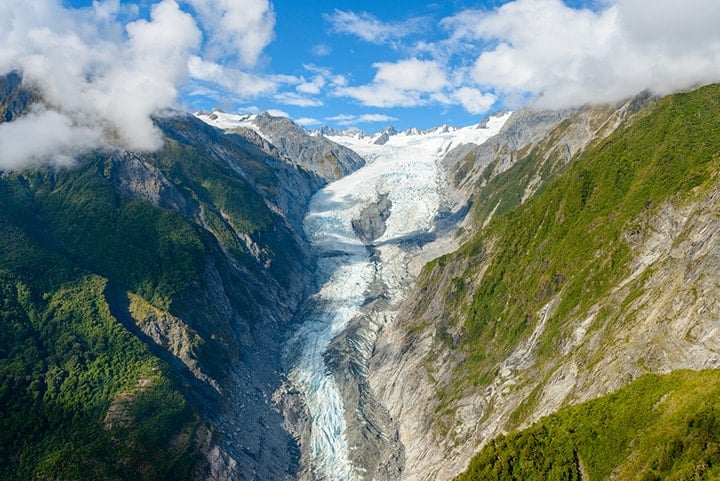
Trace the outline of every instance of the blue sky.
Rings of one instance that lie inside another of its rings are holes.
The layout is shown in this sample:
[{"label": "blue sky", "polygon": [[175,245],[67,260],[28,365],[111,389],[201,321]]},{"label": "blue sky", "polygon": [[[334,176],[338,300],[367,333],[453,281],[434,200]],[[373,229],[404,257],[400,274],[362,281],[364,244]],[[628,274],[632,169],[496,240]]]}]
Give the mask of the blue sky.
[{"label": "blue sky", "polygon": [[279,0],[4,0],[0,1],[0,74],[16,69],[47,98],[46,107],[11,125],[0,124],[0,144],[6,168],[54,155],[61,163],[81,150],[111,143],[135,150],[154,150],[163,142],[151,118],[168,107],[192,111],[217,107],[239,113],[267,110],[289,116],[309,129],[320,126],[358,127],[371,133],[391,124],[400,129],[448,124],[459,126],[475,124],[494,111],[526,105],[553,109],[623,100],[647,89],[660,95],[720,80],[720,2],[713,0],[464,0],[407,2],[342,0],[336,2]]},{"label": "blue sky", "polygon": [[[465,1],[461,0],[402,2],[346,0],[333,2],[282,0],[267,1],[237,0],[232,3],[245,10],[267,8],[269,14],[257,21],[271,27],[271,34],[252,62],[239,62],[231,51],[224,52],[217,61],[228,77],[237,77],[237,69],[251,76],[244,83],[257,86],[257,90],[232,87],[236,80],[215,81],[220,77],[213,66],[203,65],[207,71],[181,85],[178,101],[187,110],[220,108],[232,112],[267,110],[285,113],[309,128],[325,125],[340,127],[354,126],[373,131],[390,124],[402,129],[412,127],[427,128],[438,124],[467,125],[480,121],[487,114],[505,108],[515,108],[533,96],[533,91],[514,91],[509,95],[498,95],[493,85],[482,89],[472,82],[437,77],[444,75],[457,77],[459,69],[469,69],[483,47],[497,43],[494,38],[467,39],[467,45],[446,45],[455,31],[447,22],[456,16],[471,12],[492,14],[508,0]],[[205,46],[213,34],[213,27],[203,22],[197,8],[203,1],[178,2],[182,10],[197,18]],[[126,21],[149,17],[153,1],[146,0],[137,2],[124,1]],[[87,0],[67,0],[62,3],[69,9],[90,8],[94,2]],[[597,2],[574,0],[563,4],[572,9],[595,8]],[[417,79],[402,89],[388,89],[387,84],[398,79]],[[385,72],[388,82],[372,81]],[[211,13],[224,14],[222,6]],[[134,3],[139,8],[128,15]]]},{"label": "blue sky", "polygon": [[[310,128],[324,124],[340,127],[354,126],[369,130],[378,130],[391,123],[399,128],[419,127],[424,128],[444,123],[466,125],[479,121],[487,113],[504,108],[502,101],[494,102],[481,112],[470,113],[456,102],[441,103],[427,100],[383,102],[341,94],[336,82],[345,82],[344,87],[355,87],[370,84],[377,72],[375,65],[381,62],[389,63],[412,59],[431,61],[431,54],[415,50],[418,43],[440,43],[449,33],[439,25],[441,20],[468,9],[492,9],[505,2],[498,1],[472,2],[460,1],[414,2],[364,1],[350,0],[331,2],[300,2],[289,0],[277,0],[271,3],[275,18],[274,39],[268,44],[253,71],[261,75],[285,75],[323,84],[316,94],[311,85],[304,89],[291,82],[272,94],[243,99],[224,91],[207,95],[189,95],[184,98],[191,106],[207,109],[217,107],[230,111],[261,109],[281,110]],[[365,39],[353,32],[367,27]],[[374,26],[377,31],[373,37],[369,26]]]}]

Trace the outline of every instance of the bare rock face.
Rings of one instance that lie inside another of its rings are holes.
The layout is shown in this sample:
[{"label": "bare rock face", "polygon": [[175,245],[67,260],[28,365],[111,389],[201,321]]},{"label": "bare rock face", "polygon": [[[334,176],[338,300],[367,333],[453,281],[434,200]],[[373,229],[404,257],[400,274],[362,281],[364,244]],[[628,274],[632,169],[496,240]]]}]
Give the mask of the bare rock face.
[{"label": "bare rock face", "polygon": [[9,122],[24,114],[33,103],[38,100],[38,96],[34,90],[22,83],[22,76],[18,71],[14,71],[0,77],[0,122]]},{"label": "bare rock face", "polygon": [[375,240],[382,236],[386,229],[386,222],[390,215],[392,206],[392,202],[389,198],[388,194],[381,194],[377,201],[365,207],[361,212],[359,218],[352,220],[352,226],[353,230],[363,243],[369,245]]},{"label": "bare rock face", "polygon": [[176,188],[162,173],[157,167],[136,154],[129,152],[119,152],[113,155],[108,171],[109,177],[120,191],[128,196],[148,201],[155,206],[178,211],[183,213],[187,216],[192,214],[192,208]]},{"label": "bare rock face", "polygon": [[364,165],[364,161],[358,154],[323,137],[314,137],[309,135],[307,131],[287,118],[274,117],[265,112],[258,115],[254,121],[258,128],[271,139],[270,144],[279,151],[282,157],[310,171],[314,172],[327,181],[336,180]]}]

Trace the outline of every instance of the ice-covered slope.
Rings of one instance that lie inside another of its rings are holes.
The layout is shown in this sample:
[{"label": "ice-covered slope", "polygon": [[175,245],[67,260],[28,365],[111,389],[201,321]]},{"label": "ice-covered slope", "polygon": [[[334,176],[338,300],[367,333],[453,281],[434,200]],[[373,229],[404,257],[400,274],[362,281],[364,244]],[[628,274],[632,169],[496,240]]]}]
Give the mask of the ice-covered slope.
[{"label": "ice-covered slope", "polygon": [[[378,331],[383,322],[391,322],[398,305],[403,301],[417,274],[411,263],[426,254],[421,248],[432,236],[436,221],[443,208],[445,184],[439,162],[450,149],[463,143],[480,144],[498,132],[509,115],[504,115],[490,120],[484,125],[451,130],[444,128],[429,132],[408,132],[391,135],[381,144],[375,143],[376,138],[365,136],[330,136],[330,140],[349,147],[364,157],[366,165],[350,175],[331,183],[313,197],[305,223],[306,232],[320,259],[320,277],[326,280],[304,311],[302,327],[290,349],[297,354],[290,378],[302,394],[308,413],[310,436],[302,449],[304,462],[312,479],[350,480],[355,479],[393,479],[386,452],[374,456],[366,453],[403,449],[386,440],[393,438],[393,433],[380,432],[377,439],[386,439],[379,446],[362,430],[379,429],[364,410],[370,404],[367,393],[356,386],[366,384],[364,369]],[[373,235],[365,236],[365,246],[357,232],[362,221],[385,225]],[[368,306],[379,297],[384,300],[383,306],[368,315]],[[352,395],[358,391],[363,391],[362,402]]]}]

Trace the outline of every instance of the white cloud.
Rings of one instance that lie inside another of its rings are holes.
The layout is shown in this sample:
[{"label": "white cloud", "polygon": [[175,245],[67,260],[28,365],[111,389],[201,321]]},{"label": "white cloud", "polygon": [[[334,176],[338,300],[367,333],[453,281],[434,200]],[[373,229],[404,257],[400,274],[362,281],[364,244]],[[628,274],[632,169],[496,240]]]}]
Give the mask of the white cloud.
[{"label": "white cloud", "polygon": [[331,69],[323,67],[318,66],[313,64],[304,64],[303,67],[309,72],[316,74],[324,79],[328,83],[333,86],[343,86],[347,85],[347,79],[344,75],[334,74]]},{"label": "white cloud", "polygon": [[367,42],[377,44],[391,43],[411,34],[421,32],[426,23],[425,20],[418,18],[410,19],[403,22],[383,22],[376,17],[366,12],[358,13],[336,9],[333,13],[324,15],[325,19],[330,25],[333,32],[353,35]]},{"label": "white cloud", "polygon": [[[6,0],[0,6],[0,18],[11,19],[0,31],[0,71],[21,70],[26,81],[38,87],[44,98],[56,111],[55,118],[48,113],[25,125],[56,127],[71,138],[101,140],[100,136],[91,136],[87,133],[102,131],[110,138],[128,148],[138,150],[151,150],[160,147],[161,137],[150,118],[151,114],[174,103],[177,96],[176,85],[184,81],[187,75],[187,62],[191,52],[199,45],[200,33],[191,17],[182,11],[174,0],[164,0],[154,5],[149,20],[138,20],[122,26],[111,18],[120,13],[118,1],[96,2],[93,7],[81,11],[62,8],[56,0],[37,0],[33,2]],[[39,129],[36,134],[38,146],[50,148],[56,144],[57,133],[47,129]],[[33,156],[28,163],[45,156],[37,149],[17,149],[5,143],[6,148]],[[91,147],[87,142],[79,141],[78,146]],[[68,133],[68,129],[78,131],[76,135]],[[13,138],[5,137],[4,142],[10,142]],[[20,165],[17,157],[13,164]]]},{"label": "white cloud", "polygon": [[323,103],[320,99],[311,98],[292,92],[282,92],[275,95],[274,98],[277,102],[287,105],[291,105],[301,107],[318,107],[323,105]]},{"label": "white cloud", "polygon": [[399,120],[395,117],[390,116],[383,114],[363,114],[358,117],[358,121],[363,123],[380,122],[389,122]]},{"label": "white cloud", "polygon": [[334,95],[348,97],[356,100],[365,106],[386,108],[397,107],[413,107],[423,105],[427,103],[427,99],[423,99],[421,93],[414,91],[405,91],[386,84],[368,84],[366,85],[345,87],[336,89]]},{"label": "white cloud", "polygon": [[29,165],[49,162],[59,165],[72,165],[75,156],[85,150],[96,147],[101,141],[103,134],[102,129],[89,126],[76,126],[71,119],[55,111],[37,109],[27,115],[14,121],[0,124],[0,170],[11,170],[25,167]]},{"label": "white cloud", "polygon": [[268,0],[186,0],[197,12],[205,30],[210,33],[207,43],[206,56],[211,60],[230,57],[237,55],[243,66],[253,66],[257,61],[260,54],[273,38],[275,21],[275,14]]},{"label": "white cloud", "polygon": [[[715,24],[720,14],[720,3],[715,0],[690,0],[683,2],[660,0],[649,3],[644,0],[616,0],[598,12],[570,8],[559,0],[515,0],[492,12],[467,11],[444,21],[443,25],[451,30],[453,42],[476,42],[478,52],[468,82],[485,91],[491,89],[502,95],[515,96],[526,93],[540,96],[538,104],[545,107],[557,107],[618,100],[648,89],[662,94],[708,82],[720,80],[720,31]],[[489,43],[494,46],[484,50]]]},{"label": "white cloud", "polygon": [[179,86],[190,84],[194,93],[209,88],[225,91],[226,95],[247,98],[275,93],[282,84],[297,85],[301,80],[290,76],[259,76],[246,72],[244,68],[255,63],[272,36],[274,14],[267,0],[187,0],[203,20],[205,38],[192,15],[181,9],[178,0],[158,0],[152,4],[149,18],[137,18],[140,9],[134,4],[123,4],[118,0],[95,0],[90,7],[79,9],[65,8],[60,0],[4,0],[0,5],[0,74],[16,69],[23,72],[24,81],[37,87],[55,113],[34,114],[33,121],[24,123],[24,128],[38,127],[36,148],[17,148],[9,143],[13,137],[4,135],[2,152],[14,152],[12,165],[21,166],[20,155],[27,155],[26,163],[36,163],[39,158],[50,160],[53,146],[65,151],[52,127],[87,149],[113,143],[135,150],[152,150],[161,147],[162,137],[151,121],[151,115],[176,104]]},{"label": "white cloud", "polygon": [[319,94],[327,82],[324,76],[320,75],[316,75],[311,81],[305,81],[298,85],[296,89],[299,92],[307,94]]},{"label": "white cloud", "polygon": [[[662,94],[720,80],[720,30],[716,25],[720,15],[720,3],[716,0],[689,0],[682,2],[671,0],[599,0],[592,2],[593,9],[572,8],[560,0],[513,0],[493,10],[466,10],[439,22],[445,37],[431,41],[429,35],[417,43],[404,45],[407,52],[414,52],[419,58],[373,64],[377,71],[373,81],[363,85],[342,86],[333,90],[335,95],[354,99],[364,105],[379,107],[416,107],[430,104],[459,105],[472,114],[482,114],[497,101],[513,106],[535,97],[537,106],[552,108],[620,100],[646,89]],[[337,10],[331,19],[336,31],[353,34],[369,42],[380,43],[403,37],[402,31],[393,37],[392,26],[366,14],[360,15]]]},{"label": "white cloud", "polygon": [[420,60],[413,58],[392,63],[388,62],[375,63],[374,66],[377,70],[374,80],[375,84],[385,84],[403,90],[413,90],[421,92],[426,92],[435,91],[441,89],[447,85],[447,81],[443,68],[439,63],[434,61]]},{"label": "white cloud", "polygon": [[295,118],[294,122],[304,127],[309,127],[321,125],[323,123],[319,120],[314,118],[307,117],[304,117],[296,119]]},{"label": "white cloud", "polygon": [[453,100],[457,101],[465,110],[474,115],[478,115],[488,111],[493,105],[498,98],[492,93],[484,93],[478,89],[469,87],[462,87],[453,92]]},{"label": "white cloud", "polygon": [[355,125],[359,123],[365,123],[390,122],[398,120],[397,118],[384,114],[375,113],[371,114],[354,115],[350,114],[341,114],[325,118],[325,120],[336,123],[337,125],[346,126]]},{"label": "white cloud", "polygon": [[366,85],[351,87],[341,87],[336,89],[335,94],[353,98],[368,106],[381,107],[416,106],[426,104],[432,94],[442,91],[448,85],[443,66],[436,61],[426,60],[419,60],[414,58],[395,62],[382,62],[372,65],[377,71],[372,83]]},{"label": "white cloud", "polygon": [[311,50],[312,54],[318,57],[328,56],[331,52],[332,54],[332,49],[329,45],[323,44],[318,44],[314,46],[313,46]]},{"label": "white cloud", "polygon": [[351,121],[352,122],[354,122],[357,117],[357,116],[349,114],[338,114],[338,115],[327,117],[326,120],[339,123]]},{"label": "white cloud", "polygon": [[190,75],[195,79],[219,86],[239,97],[245,98],[274,93],[278,88],[280,83],[290,80],[290,83],[294,83],[295,79],[276,78],[265,76],[260,76],[245,72],[245,71],[217,63],[205,60],[199,56],[193,55],[188,59],[188,70]]},{"label": "white cloud", "polygon": [[286,112],[281,110],[275,109],[270,109],[266,112],[270,115],[274,117],[279,117],[290,118],[290,115]]}]

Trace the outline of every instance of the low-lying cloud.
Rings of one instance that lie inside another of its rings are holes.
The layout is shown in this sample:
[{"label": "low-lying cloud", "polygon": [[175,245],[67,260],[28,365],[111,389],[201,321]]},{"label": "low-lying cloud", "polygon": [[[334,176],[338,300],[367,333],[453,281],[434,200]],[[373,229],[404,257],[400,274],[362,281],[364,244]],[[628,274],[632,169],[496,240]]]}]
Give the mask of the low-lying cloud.
[{"label": "low-lying cloud", "polygon": [[57,165],[72,165],[75,156],[86,150],[98,146],[102,141],[102,132],[93,127],[75,125],[70,118],[56,111],[41,109],[32,112],[12,122],[0,125],[0,144],[1,148],[0,161],[0,170],[12,170],[30,166],[45,161],[50,152],[53,156],[52,161]]},{"label": "low-lying cloud", "polygon": [[[258,81],[239,69],[253,64],[272,37],[274,16],[268,0],[190,0],[182,6],[175,0],[160,0],[152,5],[148,18],[141,18],[137,5],[122,5],[119,0],[97,0],[89,7],[82,9],[64,8],[59,0],[4,0],[0,5],[0,73],[18,70],[23,73],[24,81],[38,89],[47,107],[33,112],[27,118],[0,125],[0,169],[7,170],[44,162],[64,164],[73,156],[89,149],[110,145],[141,151],[155,150],[162,145],[162,137],[152,121],[151,115],[174,105],[178,98],[178,89],[196,77],[203,81],[215,64],[214,59],[224,59],[226,67],[218,67],[217,79],[238,91],[257,89]],[[259,90],[272,90],[263,84]]]}]

